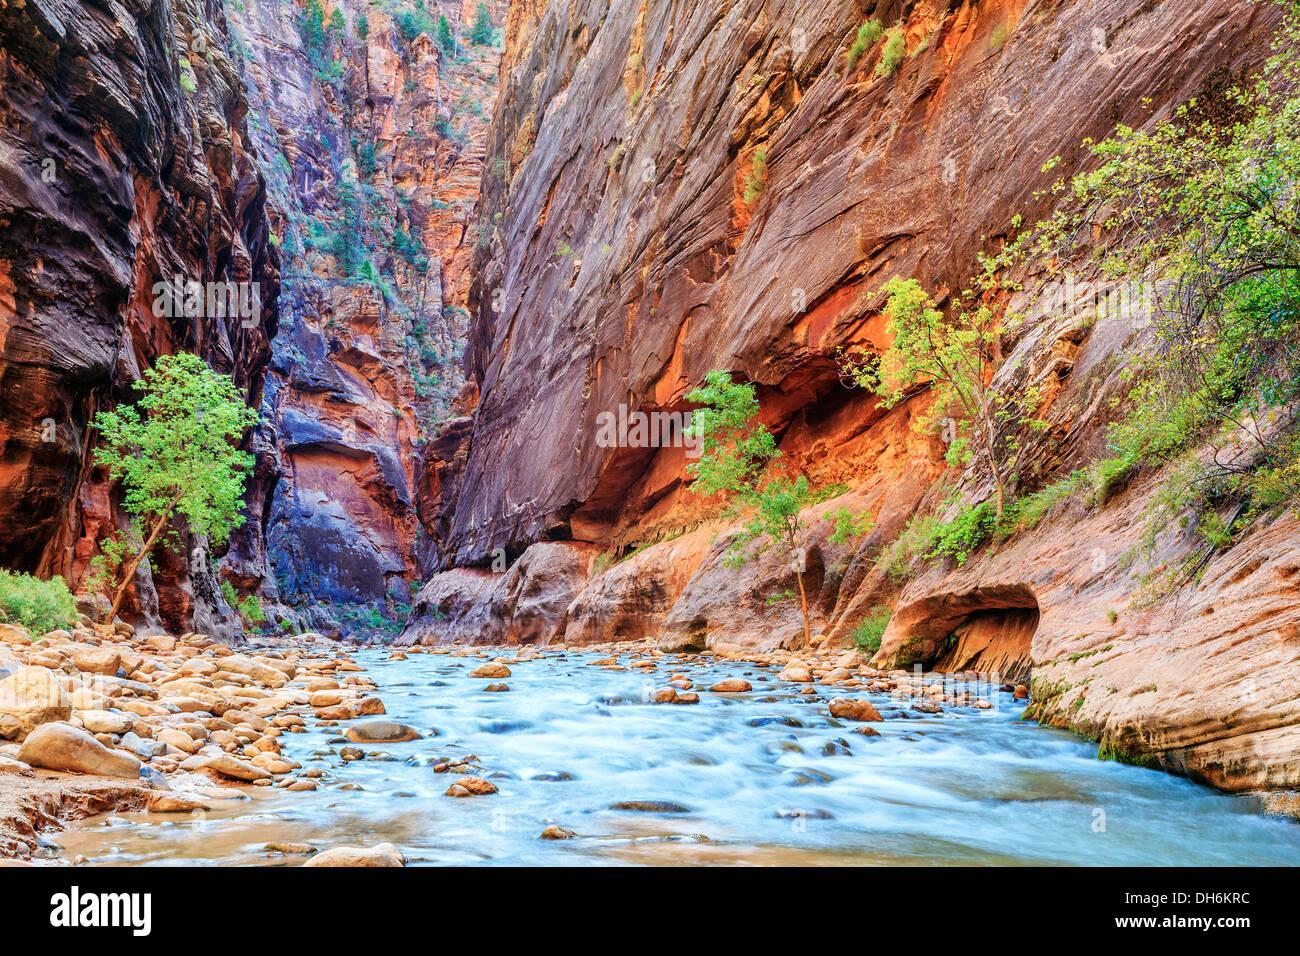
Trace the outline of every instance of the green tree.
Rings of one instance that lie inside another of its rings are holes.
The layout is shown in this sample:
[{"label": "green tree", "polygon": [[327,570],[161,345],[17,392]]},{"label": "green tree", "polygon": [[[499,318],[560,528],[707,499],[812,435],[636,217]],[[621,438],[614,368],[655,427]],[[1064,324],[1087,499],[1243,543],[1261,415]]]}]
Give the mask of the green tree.
[{"label": "green tree", "polygon": [[168,531],[175,516],[182,516],[191,532],[206,536],[212,544],[224,544],[231,530],[242,525],[241,502],[246,474],[252,469],[253,456],[237,447],[244,433],[259,421],[256,411],[246,406],[230,377],[212,371],[196,354],[165,355],[133,385],[142,394],[137,403],[98,413],[93,423],[103,439],[95,458],[124,489],[123,505],[139,524],[142,540],[134,555],[123,563],[115,597],[105,620],[112,621],[120,610],[128,587],[143,559],[164,540],[179,541],[174,531]]},{"label": "green tree", "polygon": [[[1062,198],[1053,216],[1027,232],[1001,255],[1002,264],[1046,263],[1050,281],[1063,271],[1086,269],[1118,282],[1140,284],[1140,300],[1152,303],[1150,345],[1127,365],[1132,384],[1128,414],[1108,431],[1114,459],[1097,464],[1112,471],[1173,463],[1148,511],[1144,546],[1151,552],[1158,532],[1174,518],[1203,538],[1203,550],[1169,566],[1157,588],[1162,594],[1194,578],[1210,556],[1257,516],[1287,507],[1300,510],[1300,433],[1296,413],[1300,389],[1300,94],[1300,4],[1289,2],[1270,57],[1257,79],[1188,100],[1168,119],[1137,128],[1121,125],[1100,144],[1085,139],[1095,167],[1056,181],[1051,190]],[[1081,258],[1075,251],[1084,236],[1090,252]]]},{"label": "green tree", "polygon": [[753,383],[734,383],[726,371],[714,370],[707,374],[705,384],[687,395],[687,400],[702,406],[692,413],[691,432],[701,440],[702,452],[698,460],[686,465],[695,492],[706,497],[721,493],[733,495],[754,512],[732,543],[726,562],[733,567],[745,561],[749,544],[758,538],[767,538],[760,551],[774,543],[792,556],[799,589],[805,644],[810,644],[810,622],[798,539],[804,527],[799,513],[814,502],[806,477],[791,479],[783,473],[777,461],[780,455],[772,435],[758,419],[759,405]]},{"label": "green tree", "polygon": [[448,54],[455,54],[455,41],[448,21],[445,15],[440,15],[437,23],[436,32],[436,43]]},{"label": "green tree", "polygon": [[[945,315],[915,279],[892,278],[881,290],[888,297],[884,309],[893,343],[876,364],[864,362],[850,363],[846,369],[857,384],[874,390],[888,409],[894,407],[913,389],[928,382],[935,399],[930,411],[915,422],[918,430],[939,430],[948,444],[947,461],[958,466],[981,460],[996,490],[995,521],[1002,518],[1010,488],[1014,488],[1025,447],[1018,436],[1024,425],[1036,431],[1046,426],[1024,411],[1038,401],[1037,389],[1029,388],[1013,399],[991,388],[991,372],[997,367],[997,343],[1005,328],[993,309],[983,303],[966,310],[955,306]],[[948,418],[954,408],[959,411],[960,418]],[[967,293],[962,298],[971,302],[975,294]]]},{"label": "green tree", "polygon": [[494,34],[490,11],[486,3],[480,2],[476,9],[475,17],[472,24],[469,35],[472,42],[479,45],[490,45],[493,41]]},{"label": "green tree", "polygon": [[310,64],[320,68],[326,59],[328,42],[325,31],[325,18],[321,0],[307,0],[299,22],[299,32],[305,54]]}]

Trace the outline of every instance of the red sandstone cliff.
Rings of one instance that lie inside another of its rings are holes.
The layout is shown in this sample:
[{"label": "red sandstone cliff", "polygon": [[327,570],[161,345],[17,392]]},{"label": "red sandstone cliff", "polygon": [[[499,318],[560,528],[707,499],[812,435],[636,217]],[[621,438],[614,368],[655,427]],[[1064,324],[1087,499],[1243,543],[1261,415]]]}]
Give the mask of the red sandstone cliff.
[{"label": "red sandstone cliff", "polygon": [[[711,367],[752,379],[788,464],[834,498],[812,510],[804,543],[816,626],[840,639],[876,604],[897,608],[878,658],[1035,674],[1034,715],[1100,739],[1105,747],[1235,789],[1300,785],[1296,573],[1293,521],[1259,529],[1212,562],[1199,588],[1156,614],[1122,613],[1137,585],[1120,561],[1156,476],[1140,475],[1105,506],[1063,505],[1034,530],[956,566],[917,566],[906,585],[887,578],[875,561],[911,514],[937,504],[942,448],[909,426],[927,398],[923,392],[889,413],[838,380],[837,346],[883,347],[878,287],[897,273],[941,294],[960,288],[1019,215],[1031,222],[1049,211],[1043,162],[1056,154],[1077,169],[1084,137],[1103,138],[1119,121],[1139,125],[1260,65],[1276,11],[1244,0],[1140,2],[884,2],[681,4],[658,0],[619,4],[538,2],[513,5],[502,69],[502,102],[489,133],[482,220],[492,237],[477,256],[467,368],[481,396],[455,447],[461,465],[441,488],[441,566],[478,565],[435,576],[421,592],[403,641],[658,638],[664,647],[795,646],[801,633],[797,606],[766,600],[794,582],[788,563],[771,552],[735,571],[721,561],[730,535],[683,486],[682,449],[601,448],[596,416],[618,408],[675,411]],[[999,388],[1047,384],[1049,427],[1034,447],[1031,487],[1096,456],[1126,354],[1142,334],[1125,320],[1091,323],[1065,312],[1048,315],[1004,346],[1014,354]],[[850,68],[846,53],[865,16],[905,23],[906,54],[893,75],[875,75],[879,45]],[[825,512],[844,503],[876,516],[872,532],[846,545],[831,544]],[[533,602],[522,626],[512,622],[527,594],[551,593],[544,627]],[[980,495],[972,477],[949,474],[971,499]],[[1161,543],[1172,557],[1185,543]]]}]

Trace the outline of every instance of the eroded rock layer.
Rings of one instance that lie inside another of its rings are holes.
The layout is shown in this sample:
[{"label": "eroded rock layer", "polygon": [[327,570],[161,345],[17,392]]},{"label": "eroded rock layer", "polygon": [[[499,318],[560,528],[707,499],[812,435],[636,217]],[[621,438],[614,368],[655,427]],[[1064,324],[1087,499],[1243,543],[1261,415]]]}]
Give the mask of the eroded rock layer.
[{"label": "eroded rock layer", "polygon": [[[910,427],[929,399],[922,390],[889,412],[839,380],[837,348],[886,346],[878,288],[893,275],[913,276],[941,298],[960,288],[1021,217],[1029,222],[1050,212],[1050,178],[1082,168],[1085,138],[1167,117],[1175,106],[1256,69],[1266,54],[1277,11],[1245,0],[1064,2],[624,3],[574,1],[513,5],[502,69],[502,100],[490,132],[483,184],[486,242],[477,255],[467,368],[479,397],[474,417],[458,424],[437,492],[439,565],[450,569],[424,586],[404,641],[561,636],[573,643],[651,634],[665,647],[794,646],[803,639],[797,602],[774,600],[795,582],[788,556],[765,552],[735,569],[723,560],[735,529],[684,487],[684,450],[597,441],[602,413],[679,411],[709,369],[724,368],[758,384],[764,422],[776,432],[786,464],[823,493],[801,541],[815,631],[841,641],[878,609],[894,612],[875,663],[976,667],[1035,680],[1030,715],[1099,738],[1103,754],[1145,760],[1232,789],[1295,786],[1300,770],[1295,686],[1300,686],[1289,519],[1260,528],[1210,563],[1199,585],[1155,613],[1130,612],[1137,572],[1123,561],[1158,475],[1141,474],[1102,505],[1062,504],[1035,528],[957,565],[932,563],[910,580],[891,578],[878,559],[912,514],[943,510],[951,482],[968,502],[988,497],[973,474],[944,474],[941,445]],[[1127,354],[1142,344],[1142,322],[1072,311],[1068,302],[1008,341],[998,389],[1038,385],[1047,400],[1024,482],[1034,488],[1098,455]],[[457,610],[514,588],[488,565],[541,549],[596,554],[547,629],[460,625]],[[895,69],[880,69],[880,43],[850,61],[849,47],[866,17],[904,27],[905,50]],[[870,512],[874,526],[843,544],[831,543],[833,509]],[[1158,554],[1176,561],[1189,543],[1167,535]]]}]

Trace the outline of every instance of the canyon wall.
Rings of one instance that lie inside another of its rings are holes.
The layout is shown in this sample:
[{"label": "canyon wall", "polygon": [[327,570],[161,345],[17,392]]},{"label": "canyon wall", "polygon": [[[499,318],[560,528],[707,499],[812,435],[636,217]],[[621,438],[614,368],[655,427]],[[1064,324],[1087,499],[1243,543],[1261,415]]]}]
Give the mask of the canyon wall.
[{"label": "canyon wall", "polygon": [[[241,590],[260,594],[278,620],[332,634],[393,631],[404,621],[430,545],[418,511],[438,466],[425,448],[455,416],[463,378],[458,371],[467,325],[468,265],[477,235],[471,228],[489,115],[495,103],[498,48],[464,41],[470,20],[461,3],[372,5],[364,0],[324,3],[318,33],[305,26],[309,12],[283,0],[249,0],[230,15],[253,110],[253,135],[265,159],[272,217],[284,262],[280,331],[273,344],[258,435],[258,479],[250,497],[250,517],[222,568]],[[460,43],[445,51],[434,39],[437,16],[445,15]],[[505,23],[505,0],[493,0],[495,18]]]},{"label": "canyon wall", "polygon": [[[158,356],[190,349],[230,376],[253,404],[259,400],[277,324],[278,255],[271,242],[264,183],[248,140],[247,103],[237,71],[222,49],[228,27],[219,6],[194,0],[130,0],[126,3],[7,3],[0,11],[0,396],[0,565],[47,575],[58,573],[75,582],[83,576],[102,536],[126,523],[119,498],[93,463],[89,422],[98,409],[131,397],[130,385]],[[232,635],[205,542],[186,536],[181,554],[161,557],[138,573],[127,610],[133,617]],[[262,309],[246,321],[229,317],[170,318],[156,314],[153,284],[176,276],[199,282],[258,282]],[[207,46],[207,56],[183,56],[191,45]]]},{"label": "canyon wall", "polygon": [[[221,581],[259,598],[272,626],[380,634],[401,625],[431,545],[418,513],[438,465],[423,452],[463,405],[460,359],[468,319],[469,263],[478,234],[471,229],[487,127],[496,96],[498,46],[466,41],[476,2],[294,4],[291,0],[136,2],[124,6],[86,2],[6,6],[0,13],[0,119],[0,349],[2,477],[0,564],[83,585],[102,536],[129,523],[117,491],[95,467],[88,423],[96,410],[133,397],[130,385],[159,355],[190,349],[233,378],[262,421],[247,443],[256,456],[243,525],[220,556],[186,535],[183,548],[156,552],[136,576],[124,614],[133,621],[236,638],[247,626],[221,596]],[[257,283],[262,313],[252,318],[157,316],[153,283],[173,279]],[[434,40],[438,16],[446,15],[456,42],[445,50]],[[506,0],[491,0],[493,20],[504,27]]]},{"label": "canyon wall", "polygon": [[[893,275],[912,276],[940,298],[966,286],[981,254],[1050,210],[1052,178],[1084,168],[1084,139],[1161,119],[1192,96],[1210,97],[1263,62],[1278,10],[1243,0],[992,2],[538,2],[512,5],[501,75],[502,99],[488,137],[480,219],[489,237],[476,254],[466,369],[479,395],[474,417],[447,434],[436,540],[440,568],[418,596],[402,642],[657,639],[663,648],[795,648],[803,641],[798,601],[772,600],[796,585],[789,557],[770,550],[732,568],[723,559],[737,528],[683,485],[684,450],[598,442],[601,413],[686,411],[685,395],[716,367],[757,383],[763,419],[776,435],[787,466],[821,493],[801,541],[815,629],[838,641],[880,608],[894,611],[875,663],[973,666],[1035,681],[1031,715],[1100,740],[1103,753],[1152,763],[1232,789],[1300,786],[1296,564],[1289,518],[1256,528],[1210,562],[1200,583],[1154,611],[1130,610],[1138,571],[1124,560],[1159,474],[1140,473],[1102,504],[1065,501],[1034,528],[957,564],[916,561],[905,576],[890,576],[877,560],[914,513],[943,512],[949,485],[967,502],[988,497],[975,472],[945,472],[939,438],[911,427],[930,399],[922,389],[891,410],[841,380],[836,350],[887,346],[878,288]],[[1143,314],[1098,315],[1067,302],[1001,343],[1008,356],[995,384],[1004,392],[1040,387],[1049,428],[1035,436],[1024,484],[1031,490],[1098,457],[1127,359],[1145,340]],[[487,603],[507,612],[546,581],[554,590],[547,626],[516,626],[469,613]],[[890,70],[880,41],[849,62],[854,37],[866,17],[904,26],[905,51]],[[871,529],[839,545],[831,541],[832,513],[843,507],[873,516]],[[1184,533],[1160,541],[1160,556],[1173,561],[1190,546]]]}]

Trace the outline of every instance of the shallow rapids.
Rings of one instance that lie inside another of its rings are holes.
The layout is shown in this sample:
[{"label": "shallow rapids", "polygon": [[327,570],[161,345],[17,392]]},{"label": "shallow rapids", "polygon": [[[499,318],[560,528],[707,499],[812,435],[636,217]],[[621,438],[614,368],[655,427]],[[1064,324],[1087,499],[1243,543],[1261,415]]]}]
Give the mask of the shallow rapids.
[{"label": "shallow rapids", "polygon": [[[1300,825],[1259,815],[1253,798],[1226,796],[1165,773],[1095,759],[1096,744],[1018,719],[1023,707],[1008,694],[993,694],[993,710],[953,709],[936,716],[908,712],[888,696],[845,690],[842,696],[866,696],[889,718],[869,726],[830,718],[826,702],[836,691],[819,685],[817,697],[799,696],[806,685],[779,682],[776,669],[729,661],[685,663],[678,657],[659,658],[654,673],[589,666],[596,656],[571,652],[515,664],[507,692],[485,692],[488,681],[466,676],[482,659],[427,655],[391,662],[385,649],[354,654],[378,685],[390,718],[412,725],[426,737],[410,743],[365,746],[366,760],[342,761],[339,726],[284,736],[285,754],[328,773],[315,793],[248,788],[250,796],[195,815],[129,814],[92,818],[51,837],[65,862],[81,857],[89,864],[300,864],[305,857],[266,849],[270,843],[300,843],[320,848],[394,842],[412,864],[893,864],[1280,865],[1300,863]],[[458,799],[443,796],[456,775],[435,772],[433,764],[473,754],[499,794]],[[703,700],[694,706],[642,702],[673,672],[687,672]],[[736,675],[755,685],[748,695],[718,695],[703,688]],[[538,837],[550,823],[575,832],[576,838],[554,841]],[[879,738],[852,732],[866,726],[879,730]]]}]

